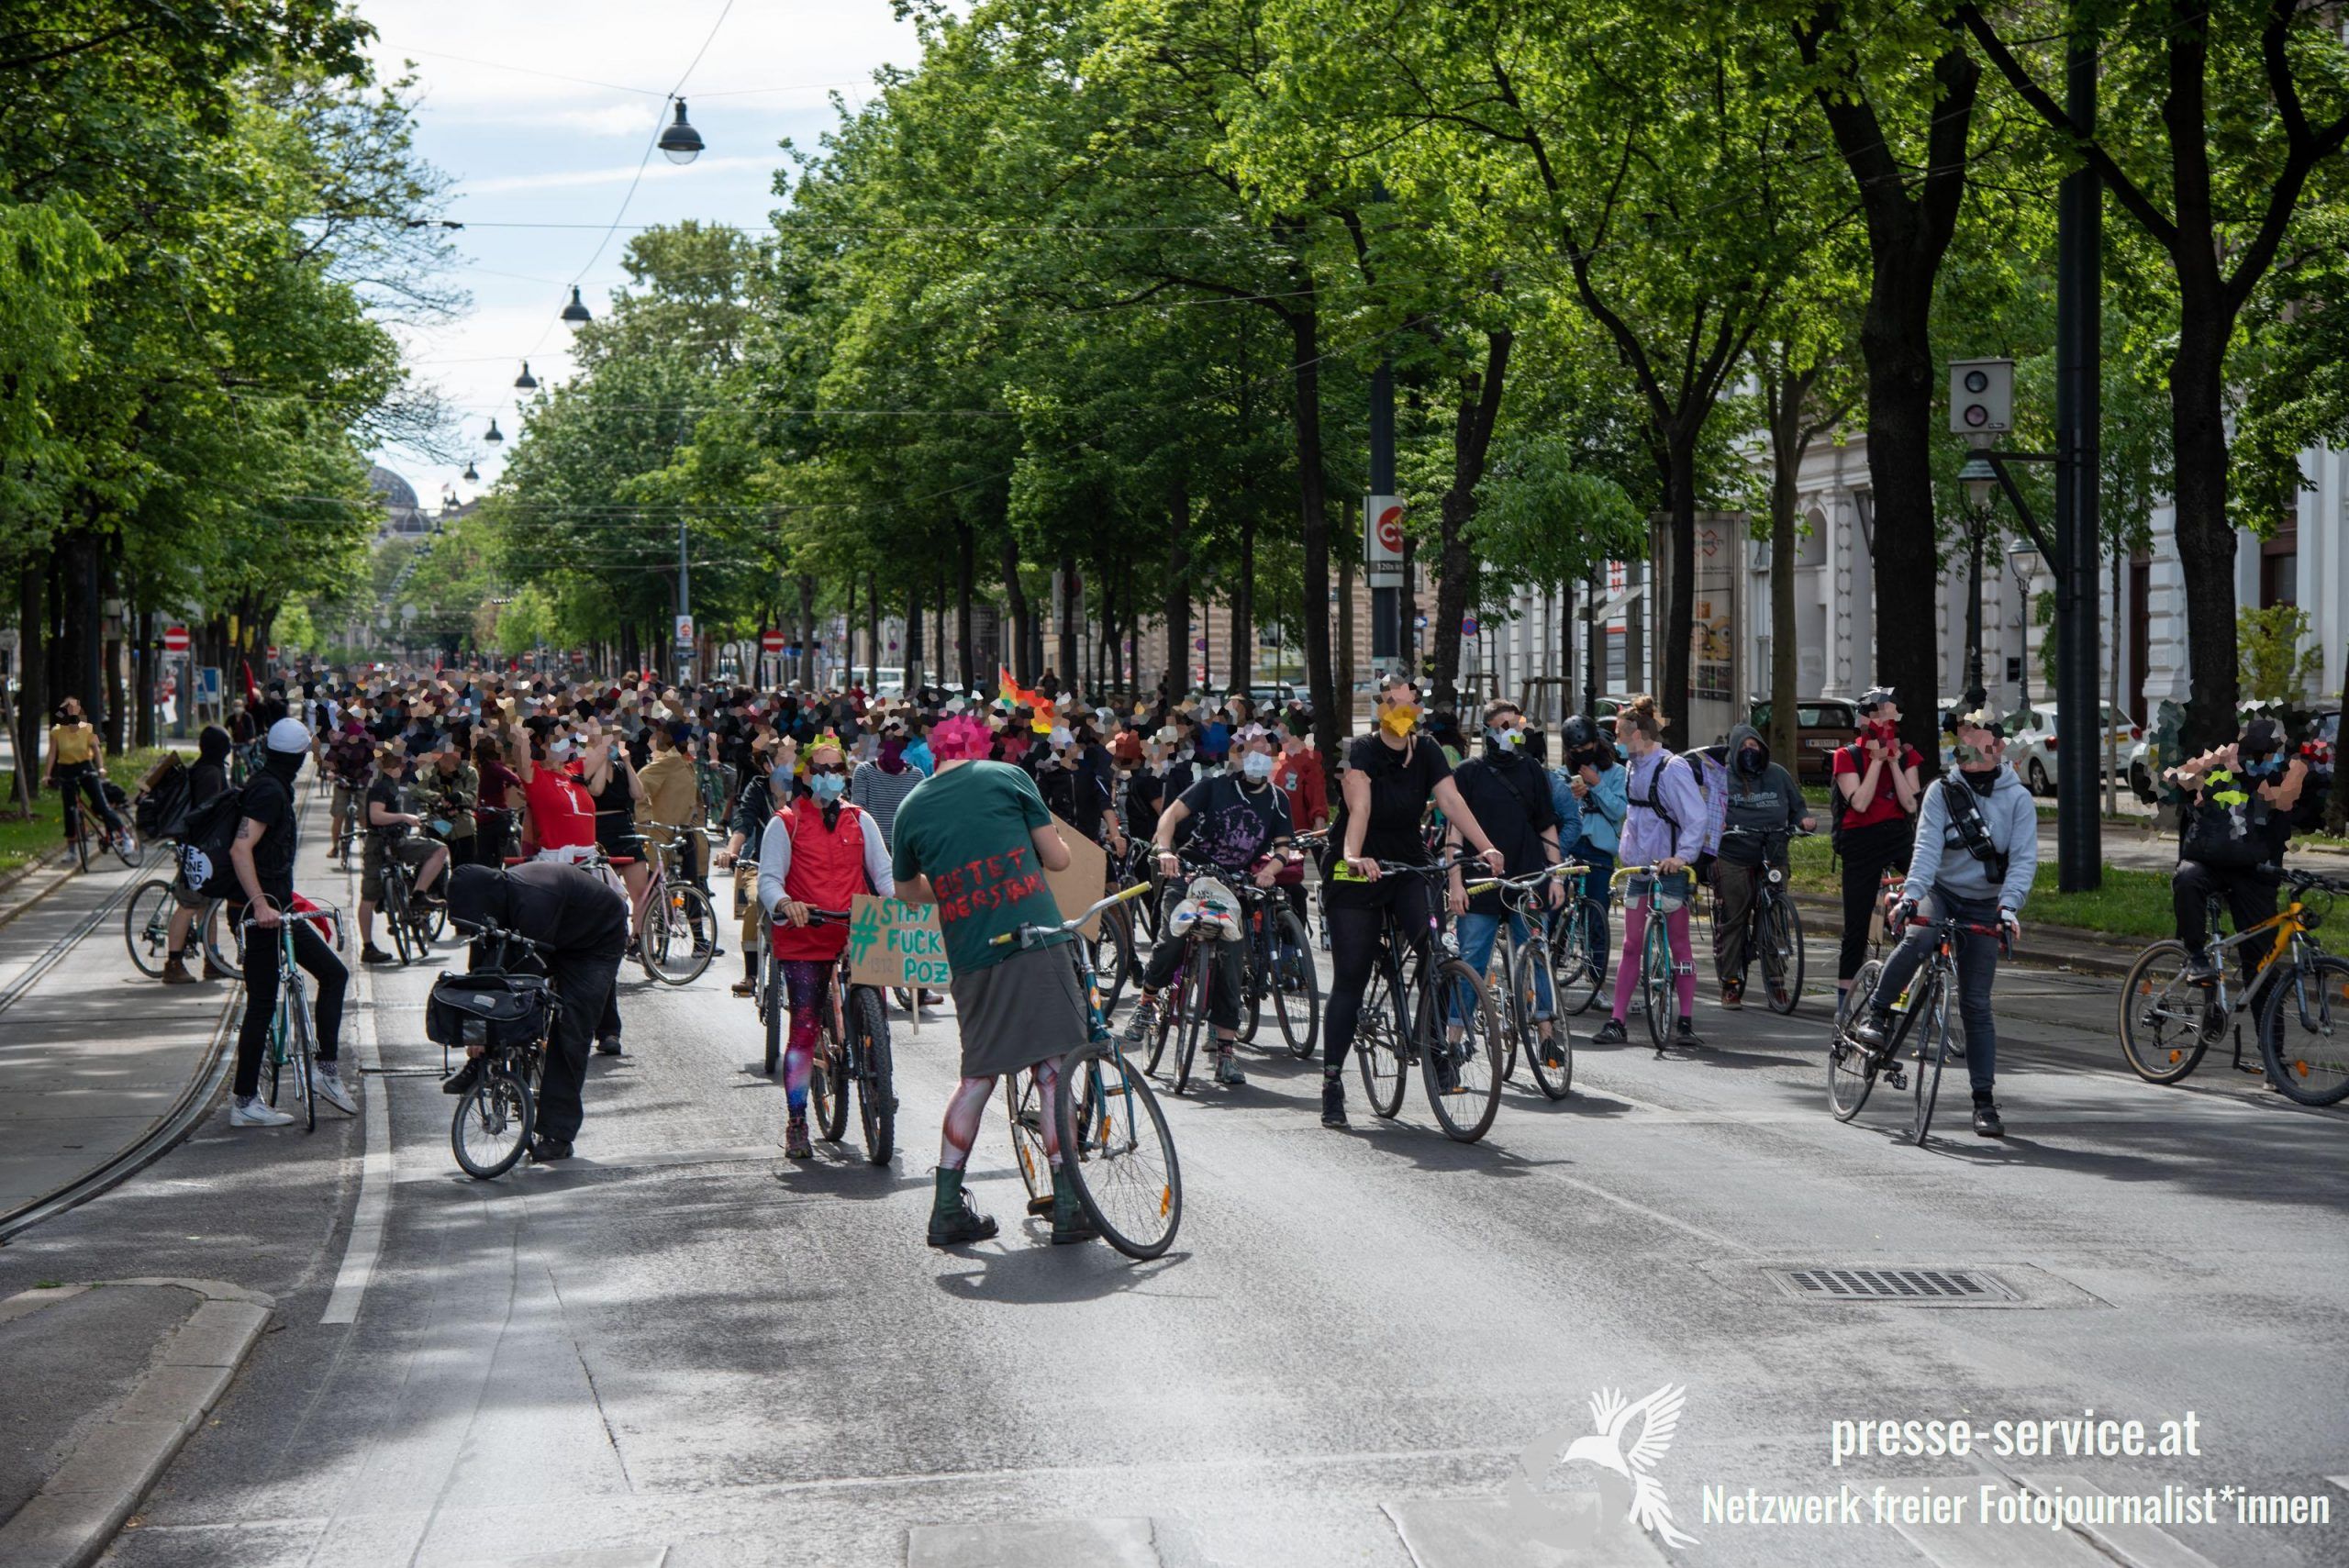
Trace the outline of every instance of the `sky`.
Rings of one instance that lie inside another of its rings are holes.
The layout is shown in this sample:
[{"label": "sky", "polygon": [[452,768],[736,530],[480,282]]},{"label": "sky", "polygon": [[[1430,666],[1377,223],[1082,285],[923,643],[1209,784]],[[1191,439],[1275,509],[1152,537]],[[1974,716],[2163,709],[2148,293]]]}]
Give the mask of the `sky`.
[{"label": "sky", "polygon": [[[494,417],[509,447],[518,425],[515,382],[525,361],[543,387],[570,375],[569,330],[558,318],[575,281],[591,313],[604,314],[629,235],[644,227],[692,218],[763,230],[782,199],[774,195],[782,139],[809,150],[837,120],[832,94],[861,104],[879,66],[917,61],[917,37],[886,0],[361,0],[360,10],[380,34],[372,50],[382,81],[414,76],[418,154],[453,180],[448,217],[460,222],[456,282],[472,295],[472,307],[453,322],[403,333],[413,376],[440,389],[462,417],[463,455],[446,464],[406,451],[377,452],[376,461],[406,477],[428,509],[451,487],[469,501],[497,478],[505,449],[483,439]],[[674,166],[651,146],[674,90],[707,147],[692,165]],[[462,478],[468,456],[478,466],[479,483]]]}]

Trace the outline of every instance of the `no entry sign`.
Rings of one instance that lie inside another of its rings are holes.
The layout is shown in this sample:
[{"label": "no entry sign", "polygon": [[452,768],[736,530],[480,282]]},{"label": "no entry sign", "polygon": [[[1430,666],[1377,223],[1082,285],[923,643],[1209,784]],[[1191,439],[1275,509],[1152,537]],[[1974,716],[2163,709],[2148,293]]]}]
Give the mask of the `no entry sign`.
[{"label": "no entry sign", "polygon": [[165,651],[173,653],[184,653],[188,651],[190,644],[190,636],[186,626],[174,624],[165,627],[162,635],[162,646]]},{"label": "no entry sign", "polygon": [[774,654],[783,652],[785,647],[785,637],[779,629],[768,629],[762,633],[761,647],[765,653]]}]

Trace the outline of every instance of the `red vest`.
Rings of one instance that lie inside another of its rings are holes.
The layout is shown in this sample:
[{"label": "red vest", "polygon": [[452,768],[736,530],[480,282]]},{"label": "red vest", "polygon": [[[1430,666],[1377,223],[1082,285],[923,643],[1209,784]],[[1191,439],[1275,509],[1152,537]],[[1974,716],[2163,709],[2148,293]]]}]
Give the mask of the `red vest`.
[{"label": "red vest", "polygon": [[[791,840],[791,861],[785,883],[785,896],[818,909],[848,910],[855,895],[869,891],[864,867],[865,840],[861,808],[842,801],[834,826],[827,830],[822,808],[810,801],[777,811]],[[778,917],[773,927],[774,952],[779,960],[832,961],[846,946],[847,926],[839,922],[796,928]]]}]

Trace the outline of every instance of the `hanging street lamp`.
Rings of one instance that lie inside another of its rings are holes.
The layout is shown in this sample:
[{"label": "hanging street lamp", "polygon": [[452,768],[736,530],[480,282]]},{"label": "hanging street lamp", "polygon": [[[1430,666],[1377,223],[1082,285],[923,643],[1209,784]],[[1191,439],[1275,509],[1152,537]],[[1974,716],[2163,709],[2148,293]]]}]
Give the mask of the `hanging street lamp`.
[{"label": "hanging street lamp", "polygon": [[690,164],[704,150],[704,142],[700,134],[687,120],[685,101],[680,97],[675,102],[674,120],[662,131],[657,145],[670,162],[680,165]]}]

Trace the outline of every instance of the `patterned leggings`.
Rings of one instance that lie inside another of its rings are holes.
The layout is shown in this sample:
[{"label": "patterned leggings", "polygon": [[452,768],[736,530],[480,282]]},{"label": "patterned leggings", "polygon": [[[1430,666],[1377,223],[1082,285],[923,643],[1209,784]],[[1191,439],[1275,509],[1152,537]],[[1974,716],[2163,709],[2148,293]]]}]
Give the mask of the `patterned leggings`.
[{"label": "patterned leggings", "polygon": [[791,1023],[785,1059],[785,1077],[789,1115],[795,1119],[804,1118],[815,1048],[820,1029],[822,1003],[832,964],[829,961],[785,960],[781,964]]},{"label": "patterned leggings", "polygon": [[[949,1102],[944,1119],[940,1166],[948,1169],[962,1169],[966,1163],[997,1079],[991,1077],[965,1077],[962,1079]],[[1049,1059],[1036,1062],[1031,1070],[1035,1077],[1046,1152],[1051,1164],[1057,1169],[1061,1162],[1056,1113],[1057,1062]]]}]

